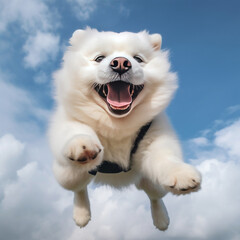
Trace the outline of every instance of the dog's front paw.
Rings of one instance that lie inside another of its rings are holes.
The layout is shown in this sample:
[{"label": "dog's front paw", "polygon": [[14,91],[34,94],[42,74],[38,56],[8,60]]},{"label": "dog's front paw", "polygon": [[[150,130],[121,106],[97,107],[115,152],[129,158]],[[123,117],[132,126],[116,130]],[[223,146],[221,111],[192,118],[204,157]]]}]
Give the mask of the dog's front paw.
[{"label": "dog's front paw", "polygon": [[181,194],[187,194],[191,192],[195,192],[199,190],[200,189],[201,181],[201,175],[195,168],[190,165],[183,163],[182,163],[177,166],[173,168],[171,172],[167,178],[164,185],[165,185],[168,190],[174,194],[178,195]]},{"label": "dog's front paw", "polygon": [[78,135],[69,141],[66,145],[64,149],[64,156],[70,161],[76,163],[80,165],[91,165],[90,169],[92,169],[99,165],[101,163],[103,154],[103,148],[100,143],[97,143],[91,136],[85,135]]}]

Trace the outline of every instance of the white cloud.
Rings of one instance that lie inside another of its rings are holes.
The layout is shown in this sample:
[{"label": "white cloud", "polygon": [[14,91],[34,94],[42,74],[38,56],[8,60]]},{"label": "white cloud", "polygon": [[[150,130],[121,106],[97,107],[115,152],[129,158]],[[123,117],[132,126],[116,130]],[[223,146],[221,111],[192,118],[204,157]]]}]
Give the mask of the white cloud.
[{"label": "white cloud", "polygon": [[126,189],[123,191],[117,191],[107,187],[102,186],[95,189],[91,189],[89,194],[92,207],[92,219],[88,226],[83,229],[75,228],[75,230],[68,240],[86,239],[96,239],[100,240],[111,239],[117,240],[126,239],[153,239],[150,237],[159,232],[158,230],[154,230],[151,220],[147,197],[143,192],[138,191],[133,187]]},{"label": "white cloud", "polygon": [[121,14],[125,16],[125,17],[129,17],[130,13],[130,9],[125,6],[121,4],[119,9],[120,13]]},{"label": "white cloud", "polygon": [[227,108],[227,112],[230,114],[232,114],[236,112],[240,111],[240,105],[233,105],[235,106],[231,106]]},{"label": "white cloud", "polygon": [[27,33],[33,32],[39,28],[46,31],[52,29],[54,22],[54,18],[59,18],[57,13],[53,11],[49,11],[48,7],[43,1],[37,0],[25,0],[24,2],[17,0],[1,0],[0,17],[0,31],[3,31],[7,30],[9,24],[15,23],[19,23],[19,27],[23,29]]},{"label": "white cloud", "polygon": [[51,78],[44,72],[43,71],[39,72],[34,78],[34,81],[39,84],[42,84],[48,82]]},{"label": "white cloud", "polygon": [[[73,226],[71,219],[71,210],[72,194],[61,189],[56,182],[51,171],[51,155],[48,148],[43,128],[38,125],[42,120],[46,123],[46,111],[38,106],[31,95],[22,90],[7,83],[0,79],[0,92],[1,98],[5,100],[0,102],[1,121],[0,130],[0,151],[1,155],[0,166],[0,225],[1,239],[15,240],[16,239],[23,240],[27,239],[36,240],[44,239],[55,240],[64,239],[71,234]],[[38,117],[38,123],[30,119],[34,116]]]},{"label": "white cloud", "polygon": [[80,20],[85,20],[89,19],[91,14],[96,10],[97,5],[96,0],[68,0],[76,17]]},{"label": "white cloud", "polygon": [[[82,21],[87,21],[96,10],[98,6],[99,3],[99,6],[102,2],[98,0],[67,0],[69,3],[75,15],[75,17]],[[130,13],[130,9],[125,6],[122,2],[116,1],[107,1],[107,3],[108,5],[112,3],[114,4],[114,7],[117,15],[118,14],[122,15],[125,17],[129,17]]]},{"label": "white cloud", "polygon": [[[59,26],[59,16],[56,10],[50,8],[44,1],[38,0],[27,0],[23,2],[18,0],[1,0],[0,17],[0,32],[8,31],[8,29],[12,24],[16,24],[17,28],[11,32],[14,38],[16,38],[15,34],[22,33],[16,37],[20,39],[24,36],[25,43],[23,49],[26,54],[24,60],[27,67],[32,67],[34,68],[46,62],[55,58],[57,53],[59,49],[59,45],[60,39],[58,35],[53,33]],[[17,29],[19,31],[14,31]]]},{"label": "white cloud", "polygon": [[26,54],[25,59],[24,57],[25,64],[29,67],[30,67],[34,68],[47,61],[49,61],[49,59],[54,60],[59,50],[59,44],[60,40],[59,36],[50,33],[46,33],[38,31],[35,36],[30,36],[26,42],[23,48]]},{"label": "white cloud", "polygon": [[[8,167],[15,174],[15,178],[10,178],[10,175],[6,175],[1,180],[0,192],[4,194],[0,197],[0,220],[1,238],[12,240],[17,239],[22,240],[29,239],[33,240],[48,239],[63,239],[69,235],[71,231],[70,216],[67,210],[72,198],[69,193],[61,191],[50,172],[46,168],[41,168],[38,162],[34,161],[36,157],[29,154],[29,149],[28,148],[24,151],[20,152],[21,160],[18,155],[8,161],[14,161],[18,164],[11,169],[9,163],[5,162],[5,168]],[[18,146],[11,145],[13,141],[22,143],[12,137],[2,136],[6,144],[8,139],[8,147],[16,153],[19,149]],[[67,204],[62,204],[61,199],[68,199]],[[43,152],[40,157],[49,157]],[[0,143],[0,147],[2,147],[2,140]],[[22,161],[24,156],[26,162]],[[61,226],[66,226],[66,229],[65,229]],[[5,155],[0,156],[4,157]]]},{"label": "white cloud", "polygon": [[199,137],[197,138],[191,139],[191,141],[190,142],[198,146],[205,146],[209,144],[207,143],[209,143],[207,138],[205,137]]},{"label": "white cloud", "polygon": [[33,96],[29,93],[5,81],[9,77],[3,76],[0,71],[0,93],[1,99],[4,99],[4,101],[0,101],[1,122],[0,129],[0,136],[9,133],[13,134],[24,141],[38,134],[42,131],[37,123],[33,121],[37,118],[40,123],[45,124],[49,118],[50,112],[49,110],[39,107]]},{"label": "white cloud", "polygon": [[239,173],[240,169],[240,162],[237,163],[231,160],[227,162],[223,162],[216,159],[207,159],[197,166],[203,175],[202,190],[198,193],[188,196],[180,197],[177,199],[170,196],[166,197],[166,201],[169,200],[169,208],[172,221],[170,228],[166,235],[175,239],[210,239],[215,240],[236,239],[240,236],[239,223],[240,215],[239,202],[240,190],[235,184],[240,181],[240,177]]},{"label": "white cloud", "polygon": [[240,119],[229,126],[216,132],[215,137],[216,135],[215,144],[218,146],[222,148],[227,150],[231,156],[232,155],[237,156],[239,159],[240,155]]},{"label": "white cloud", "polygon": [[24,160],[23,155],[25,147],[24,144],[16,140],[12,135],[8,134],[0,138],[0,150],[1,154],[0,169],[0,187],[4,181],[4,179],[8,178],[10,180],[16,177],[16,171],[22,163],[20,162]]}]

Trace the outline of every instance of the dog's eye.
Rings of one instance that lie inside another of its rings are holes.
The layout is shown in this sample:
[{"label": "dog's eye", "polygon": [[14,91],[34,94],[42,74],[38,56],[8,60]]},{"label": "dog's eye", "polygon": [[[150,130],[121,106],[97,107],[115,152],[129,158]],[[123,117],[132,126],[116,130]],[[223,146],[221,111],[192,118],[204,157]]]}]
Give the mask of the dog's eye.
[{"label": "dog's eye", "polygon": [[142,63],[143,61],[143,59],[139,56],[135,56],[133,57],[137,62]]},{"label": "dog's eye", "polygon": [[99,56],[97,56],[94,60],[99,63],[106,57],[102,55]]}]

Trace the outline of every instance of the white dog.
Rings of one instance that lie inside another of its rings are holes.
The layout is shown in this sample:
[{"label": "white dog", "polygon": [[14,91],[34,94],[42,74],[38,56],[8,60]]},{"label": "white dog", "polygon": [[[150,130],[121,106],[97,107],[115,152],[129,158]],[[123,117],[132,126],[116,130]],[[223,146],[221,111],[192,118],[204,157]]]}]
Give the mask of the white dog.
[{"label": "white dog", "polygon": [[91,217],[87,186],[93,180],[98,183],[106,184],[119,188],[133,184],[145,191],[150,198],[153,222],[156,227],[161,230],[166,230],[169,223],[168,214],[161,198],[169,191],[175,194],[184,194],[196,191],[200,188],[201,175],[195,168],[183,162],[181,148],[177,138],[164,112],[177,88],[177,78],[175,73],[170,72],[170,65],[167,52],[160,50],[161,44],[161,37],[158,33],[150,35],[145,31],[138,33],[124,32],[120,33],[108,32],[99,32],[94,29],[87,28],[86,30],[76,30],[70,40],[71,45],[65,53],[61,69],[55,73],[56,95],[56,111],[52,119],[49,133],[51,147],[55,157],[54,166],[54,174],[59,183],[65,188],[74,192],[74,207],[73,216],[76,224],[82,227],[88,223]]}]

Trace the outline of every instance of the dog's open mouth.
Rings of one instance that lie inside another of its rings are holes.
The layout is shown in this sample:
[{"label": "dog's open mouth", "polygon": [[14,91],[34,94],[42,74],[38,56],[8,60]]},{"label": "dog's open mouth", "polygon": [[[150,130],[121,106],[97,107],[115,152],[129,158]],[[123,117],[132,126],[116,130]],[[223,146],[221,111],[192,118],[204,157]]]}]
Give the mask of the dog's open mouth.
[{"label": "dog's open mouth", "polygon": [[102,85],[99,85],[95,86],[95,89],[102,98],[104,99],[107,104],[110,111],[115,114],[121,115],[126,113],[130,111],[132,103],[136,99],[138,95],[142,90],[144,86],[143,84],[141,85],[134,85],[120,80],[118,81],[110,82],[106,84]]}]

